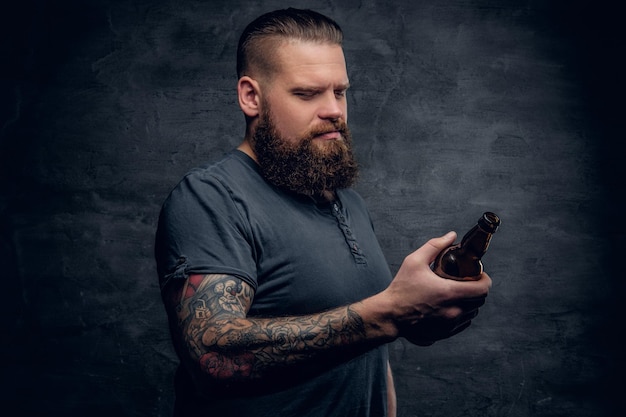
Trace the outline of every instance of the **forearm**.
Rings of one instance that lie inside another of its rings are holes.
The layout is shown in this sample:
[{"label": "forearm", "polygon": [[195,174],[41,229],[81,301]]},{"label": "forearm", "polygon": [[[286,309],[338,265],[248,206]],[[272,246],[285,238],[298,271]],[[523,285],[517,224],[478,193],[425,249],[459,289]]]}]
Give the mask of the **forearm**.
[{"label": "forearm", "polygon": [[368,349],[393,340],[397,335],[397,331],[384,314],[385,304],[381,303],[380,296],[375,296],[357,303],[314,314],[290,317],[261,318],[248,316],[247,312],[252,304],[253,292],[249,286],[236,278],[224,275],[209,275],[205,276],[191,276],[186,282],[167,287],[165,299],[172,322],[178,351],[189,365],[209,380],[229,381],[258,379],[270,372],[295,369],[296,365],[312,364],[316,367],[331,361],[350,359]]},{"label": "forearm", "polygon": [[[318,314],[296,317],[286,317],[261,319],[255,318],[235,318],[208,323],[202,334],[202,345],[207,351],[199,358],[201,363],[217,361],[221,363],[230,363],[243,371],[241,377],[248,378],[258,378],[271,369],[293,365],[313,359],[326,351],[364,343],[367,338],[366,327],[358,313],[350,306]],[[219,370],[205,369],[209,373],[218,372],[214,377],[231,377],[234,369],[226,367]]]},{"label": "forearm", "polygon": [[367,311],[368,302],[366,301],[316,314],[293,317],[263,318],[239,317],[231,317],[221,320],[197,320],[195,331],[186,332],[196,340],[187,340],[197,347],[193,351],[202,371],[215,379],[259,379],[269,371],[306,363],[329,354],[335,358],[345,356],[355,356],[363,350],[393,340],[392,332],[385,332],[380,323],[364,321],[364,316],[371,318],[371,313]]}]

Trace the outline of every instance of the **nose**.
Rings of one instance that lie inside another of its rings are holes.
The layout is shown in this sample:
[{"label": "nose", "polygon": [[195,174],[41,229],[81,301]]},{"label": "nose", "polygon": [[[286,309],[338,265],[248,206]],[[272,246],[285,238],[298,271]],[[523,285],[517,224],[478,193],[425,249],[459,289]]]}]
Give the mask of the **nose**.
[{"label": "nose", "polygon": [[332,91],[326,94],[318,113],[320,119],[329,120],[337,120],[345,116],[346,111],[345,98],[336,96]]}]

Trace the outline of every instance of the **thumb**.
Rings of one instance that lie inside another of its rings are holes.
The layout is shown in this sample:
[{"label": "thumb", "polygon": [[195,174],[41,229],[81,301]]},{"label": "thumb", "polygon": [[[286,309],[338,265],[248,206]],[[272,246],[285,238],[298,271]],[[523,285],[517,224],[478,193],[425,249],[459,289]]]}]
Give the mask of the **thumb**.
[{"label": "thumb", "polygon": [[429,263],[433,261],[438,254],[444,249],[453,244],[457,236],[457,234],[453,231],[451,231],[446,234],[440,237],[430,239],[426,244],[422,246],[419,250],[424,258],[428,260]]}]

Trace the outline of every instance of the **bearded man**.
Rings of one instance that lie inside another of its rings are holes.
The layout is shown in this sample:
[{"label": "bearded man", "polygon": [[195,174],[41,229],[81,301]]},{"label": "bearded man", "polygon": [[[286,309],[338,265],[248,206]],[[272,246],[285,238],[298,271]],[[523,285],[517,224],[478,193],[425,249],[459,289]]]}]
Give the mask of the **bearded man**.
[{"label": "bearded man", "polygon": [[364,201],[351,187],[358,176],[347,119],[347,93],[349,82],[342,46],[343,32],[334,20],[310,10],[285,9],[265,14],[249,24],[241,35],[237,55],[239,105],[247,120],[243,143],[218,162],[190,171],[168,196],[160,215],[155,252],[161,288],[175,348],[181,362],[176,375],[175,416],[298,416],[396,416],[396,400],[386,344],[402,336],[419,345],[428,345],[466,329],[485,300],[492,280],[485,274],[475,282],[454,282],[437,277],[428,267],[438,252],[455,241],[455,232],[433,239],[407,257],[393,278],[375,235]]}]

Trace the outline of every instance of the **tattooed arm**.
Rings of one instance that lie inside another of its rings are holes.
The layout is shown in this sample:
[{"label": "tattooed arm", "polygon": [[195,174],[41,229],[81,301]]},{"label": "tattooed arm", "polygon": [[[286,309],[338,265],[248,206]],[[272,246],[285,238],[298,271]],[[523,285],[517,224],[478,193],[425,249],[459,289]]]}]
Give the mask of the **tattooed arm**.
[{"label": "tattooed arm", "polygon": [[240,279],[226,275],[194,275],[182,282],[171,281],[164,289],[163,295],[178,352],[211,380],[233,382],[259,379],[270,371],[305,363],[323,356],[356,356],[365,349],[392,341],[401,335],[417,345],[428,345],[466,329],[484,302],[492,281],[486,273],[478,281],[454,281],[440,278],[430,270],[429,265],[440,251],[451,244],[457,236],[453,233],[442,237],[432,239],[416,251],[406,257],[394,279],[384,291],[356,303],[315,314],[289,317],[263,318],[246,317],[254,296],[252,288]]},{"label": "tattooed arm", "polygon": [[373,339],[378,339],[377,345],[391,340],[395,337],[387,335],[378,328],[366,325],[358,310],[358,305],[351,305],[315,314],[302,316],[269,318],[252,318],[246,316],[253,299],[253,290],[248,284],[236,277],[225,275],[192,275],[183,284],[171,283],[165,290],[166,305],[171,320],[175,321],[174,330],[179,349],[186,349],[185,353],[199,365],[203,373],[216,380],[246,380],[260,378],[269,370],[305,362],[331,349],[337,350],[342,347],[368,344]]}]

